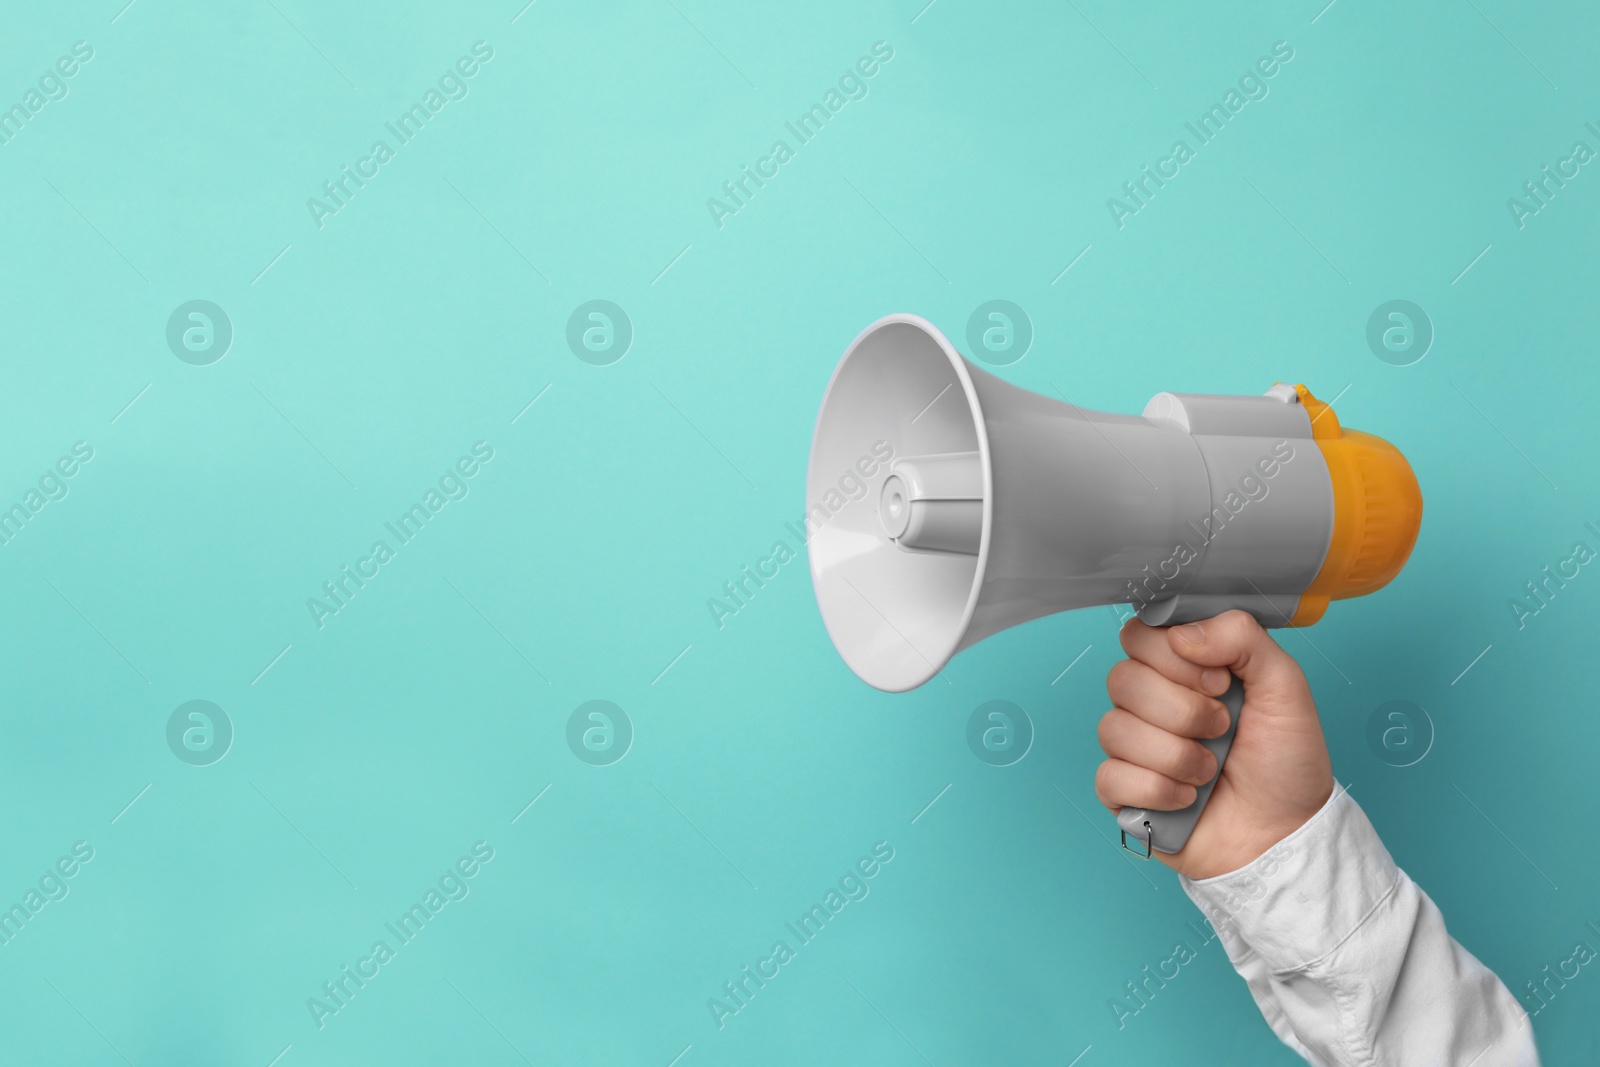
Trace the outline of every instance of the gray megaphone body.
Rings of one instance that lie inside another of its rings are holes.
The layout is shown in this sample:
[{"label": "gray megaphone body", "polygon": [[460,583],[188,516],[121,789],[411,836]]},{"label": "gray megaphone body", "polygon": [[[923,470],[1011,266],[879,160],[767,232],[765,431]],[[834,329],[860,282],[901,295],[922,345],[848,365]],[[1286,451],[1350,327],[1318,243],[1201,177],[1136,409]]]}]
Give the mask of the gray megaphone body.
[{"label": "gray megaphone body", "polygon": [[[1090,411],[1013,386],[965,361],[935,327],[916,315],[890,315],[870,325],[851,343],[829,383],[815,427],[807,483],[810,568],[824,624],[841,657],[860,678],[878,689],[902,693],[933,679],[954,654],[1004,629],[1057,611],[1127,603],[1151,626],[1194,621],[1238,607],[1268,626],[1305,625],[1319,618],[1330,600],[1371,592],[1390,581],[1408,558],[1421,521],[1421,495],[1408,463],[1383,439],[1341,428],[1333,411],[1301,387],[1279,384],[1260,397],[1160,393],[1139,417]],[[1149,850],[1180,851],[1221,774],[1244,696],[1238,678],[1223,699],[1233,720],[1226,736],[1205,742],[1218,757],[1218,775],[1181,811],[1122,809],[1118,825]],[[866,495],[831,507],[847,474],[865,481]]]}]

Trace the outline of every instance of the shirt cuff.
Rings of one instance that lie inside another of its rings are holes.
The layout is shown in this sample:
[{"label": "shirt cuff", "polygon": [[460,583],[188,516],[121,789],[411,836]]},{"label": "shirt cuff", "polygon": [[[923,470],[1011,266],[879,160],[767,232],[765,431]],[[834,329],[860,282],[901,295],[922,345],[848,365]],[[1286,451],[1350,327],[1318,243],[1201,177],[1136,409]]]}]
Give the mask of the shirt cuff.
[{"label": "shirt cuff", "polygon": [[1396,887],[1400,872],[1363,811],[1337,782],[1328,801],[1310,820],[1247,866],[1225,874],[1196,881],[1180,876],[1180,884],[1230,948],[1241,941],[1275,972],[1298,971],[1340,946]]}]

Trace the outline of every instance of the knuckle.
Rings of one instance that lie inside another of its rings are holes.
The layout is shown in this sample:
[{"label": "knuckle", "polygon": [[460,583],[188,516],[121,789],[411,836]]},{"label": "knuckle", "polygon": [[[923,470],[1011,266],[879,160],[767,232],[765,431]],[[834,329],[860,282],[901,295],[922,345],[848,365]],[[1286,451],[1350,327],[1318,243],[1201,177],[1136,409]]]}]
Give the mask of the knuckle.
[{"label": "knuckle", "polygon": [[1158,672],[1168,680],[1186,688],[1193,688],[1198,682],[1200,675],[1204,668],[1180,657],[1174,656],[1171,660],[1165,661]]},{"label": "knuckle", "polygon": [[1156,810],[1172,810],[1183,806],[1179,801],[1180,784],[1165,776],[1158,776],[1141,791],[1141,805]]},{"label": "knuckle", "polygon": [[1186,806],[1190,801],[1186,794],[1193,788],[1168,776],[1163,776],[1152,787],[1153,799],[1150,805],[1165,810],[1172,810]]},{"label": "knuckle", "polygon": [[1182,716],[1184,732],[1190,736],[1199,736],[1208,732],[1218,703],[1199,693],[1194,693],[1186,699],[1187,706]]},{"label": "knuckle", "polygon": [[1192,743],[1180,738],[1171,738],[1163,745],[1158,759],[1159,769],[1166,777],[1180,782],[1192,780],[1196,770],[1196,761]]},{"label": "knuckle", "polygon": [[1097,737],[1102,749],[1107,749],[1113,738],[1117,719],[1117,710],[1113,709],[1101,717],[1097,726]]},{"label": "knuckle", "polygon": [[1132,654],[1133,648],[1149,627],[1140,619],[1133,617],[1124,623],[1119,630],[1119,642],[1125,653]]},{"label": "knuckle", "polygon": [[1186,777],[1187,763],[1187,753],[1184,739],[1176,737],[1166,737],[1151,755],[1152,769],[1170,778],[1179,779]]},{"label": "knuckle", "polygon": [[1242,643],[1251,639],[1262,631],[1260,624],[1254,616],[1244,610],[1235,608],[1224,613],[1219,618],[1226,635],[1230,640]]},{"label": "knuckle", "polygon": [[1107,689],[1109,694],[1115,697],[1118,692],[1123,691],[1130,682],[1135,671],[1134,662],[1130,659],[1123,659],[1114,664],[1107,674]]},{"label": "knuckle", "polygon": [[1210,780],[1214,773],[1215,761],[1209,750],[1196,742],[1189,742],[1180,757],[1185,772],[1177,777],[1194,785],[1200,785]]}]

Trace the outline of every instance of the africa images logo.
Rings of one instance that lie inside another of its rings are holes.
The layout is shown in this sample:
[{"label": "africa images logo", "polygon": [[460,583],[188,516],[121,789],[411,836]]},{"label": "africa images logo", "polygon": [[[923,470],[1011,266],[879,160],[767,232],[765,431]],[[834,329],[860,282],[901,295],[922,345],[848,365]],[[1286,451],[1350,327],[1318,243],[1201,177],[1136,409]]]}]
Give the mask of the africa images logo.
[{"label": "africa images logo", "polygon": [[722,195],[708,198],[706,203],[711,219],[719,230],[725,227],[725,219],[738,214],[767,182],[776,178],[784,165],[796,158],[798,148],[807,144],[818,136],[832,117],[843,111],[848,102],[865,100],[869,93],[868,81],[895,57],[894,49],[887,41],[879,40],[873,44],[870,56],[862,56],[839,76],[835,87],[830,86],[820,99],[793,121],[785,122],[784,126],[795,142],[793,146],[785,139],[776,139],[765,155],[757,159],[753,168],[748,164],[742,165],[738,176],[723,183]]},{"label": "africa images logo", "polygon": [[471,45],[471,55],[462,55],[440,75],[435,86],[429,86],[422,95],[420,102],[415,102],[393,121],[383,124],[396,143],[381,138],[373,142],[367,154],[356,160],[354,169],[348,164],[341,164],[339,175],[321,185],[322,198],[311,196],[305,203],[311,218],[319,231],[325,227],[327,218],[338,215],[367,183],[379,175],[382,167],[394,159],[398,150],[417,137],[432,117],[442,112],[449,102],[464,100],[470,91],[468,82],[495,56],[493,47],[482,39]]},{"label": "africa images logo", "polygon": [[78,40],[73,44],[70,55],[62,55],[38,77],[35,87],[30,87],[23,93],[20,101],[6,108],[0,103],[0,146],[8,145],[36,115],[43,111],[48,104],[65,100],[71,91],[68,82],[95,56],[94,47],[84,40]]},{"label": "africa images logo", "polygon": [[405,911],[394,920],[383,924],[388,936],[375,940],[367,954],[346,965],[331,979],[324,982],[320,994],[307,998],[306,1007],[317,1030],[323,1029],[328,1019],[348,1008],[355,997],[398,957],[399,950],[411,943],[448,904],[465,900],[471,892],[471,882],[496,855],[493,846],[485,840],[478,840],[471,846],[470,853],[460,857]]},{"label": "africa images logo", "polygon": [[865,900],[870,892],[870,883],[895,856],[895,850],[889,842],[880,840],[873,845],[870,856],[862,856],[839,877],[835,886],[826,890],[820,903],[815,903],[795,920],[784,924],[789,937],[775,941],[767,954],[756,962],[754,969],[748,964],[742,965],[738,974],[723,984],[721,995],[707,998],[707,1008],[718,1029],[723,1029],[728,1018],[735,1016],[749,1006],[754,997],[781,974],[781,970],[796,958],[799,950],[816,939],[836,915],[844,911],[848,904]]},{"label": "africa images logo", "polygon": [[1140,175],[1122,185],[1123,199],[1114,196],[1107,199],[1106,204],[1112,222],[1118,230],[1124,229],[1127,219],[1139,213],[1167,183],[1180,175],[1183,167],[1196,158],[1198,150],[1219,136],[1232,118],[1242,112],[1249,103],[1266,99],[1270,92],[1269,81],[1296,56],[1293,48],[1286,40],[1273,43],[1270,56],[1260,56],[1254,65],[1238,78],[1237,87],[1227,87],[1220,102],[1215,102],[1192,122],[1185,122],[1184,126],[1195,142],[1192,148],[1187,139],[1175,139],[1168,154],[1158,159],[1153,170],[1149,164],[1142,165]]},{"label": "africa images logo", "polygon": [[323,629],[328,619],[348,607],[358,593],[382,572],[382,568],[396,558],[398,550],[413,541],[433,518],[443,510],[449,502],[464,500],[470,493],[470,481],[495,457],[494,449],[488,442],[480,440],[471,447],[471,455],[463,455],[437,479],[437,488],[430,486],[420,500],[384,526],[395,542],[392,547],[387,539],[375,540],[368,554],[357,559],[353,571],[350,564],[343,564],[335,577],[323,583],[322,596],[308,597],[306,605],[317,630]]},{"label": "africa images logo", "polygon": [[[868,497],[871,478],[881,469],[887,469],[895,454],[894,447],[885,440],[877,440],[871,446],[871,455],[864,454],[831,486],[824,491],[820,499],[811,503],[799,524],[788,522],[783,529],[803,548],[813,535],[837,516],[846,506]],[[726,598],[712,596],[706,603],[712,620],[718,630],[723,629],[727,618],[731,618],[748,606],[754,595],[779,574],[783,565],[799,557],[799,552],[786,537],[773,542],[768,554],[757,560],[753,573],[750,564],[743,564],[737,576],[724,582],[722,590]]]}]

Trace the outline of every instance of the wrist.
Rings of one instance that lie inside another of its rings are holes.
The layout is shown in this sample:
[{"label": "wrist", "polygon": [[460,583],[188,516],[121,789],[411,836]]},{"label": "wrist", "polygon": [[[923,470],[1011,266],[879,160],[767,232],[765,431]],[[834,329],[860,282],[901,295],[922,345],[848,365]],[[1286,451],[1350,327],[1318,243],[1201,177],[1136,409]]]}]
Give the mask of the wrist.
[{"label": "wrist", "polygon": [[1326,807],[1334,792],[1334,782],[1330,773],[1325,784],[1306,796],[1304,804],[1260,818],[1243,820],[1249,824],[1227,832],[1201,856],[1192,859],[1179,855],[1178,872],[1193,880],[1221,877],[1249,866],[1300,829]]}]

